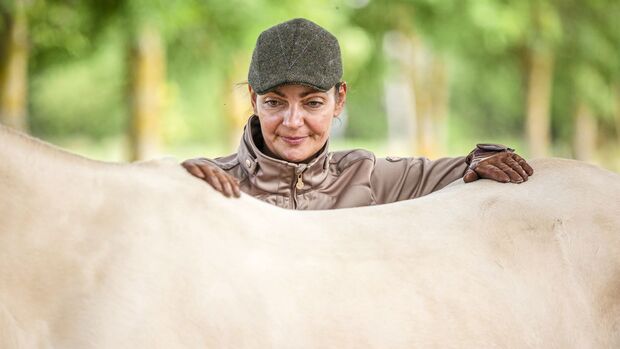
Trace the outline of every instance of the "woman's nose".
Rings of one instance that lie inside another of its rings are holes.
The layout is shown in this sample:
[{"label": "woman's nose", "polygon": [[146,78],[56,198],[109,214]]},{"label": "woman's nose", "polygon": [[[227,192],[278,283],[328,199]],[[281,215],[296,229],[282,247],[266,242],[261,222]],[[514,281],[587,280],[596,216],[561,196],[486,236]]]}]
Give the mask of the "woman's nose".
[{"label": "woman's nose", "polygon": [[299,108],[295,106],[290,106],[286,112],[285,113],[283,120],[283,125],[290,128],[298,128],[302,126],[304,121],[303,120],[302,110]]}]

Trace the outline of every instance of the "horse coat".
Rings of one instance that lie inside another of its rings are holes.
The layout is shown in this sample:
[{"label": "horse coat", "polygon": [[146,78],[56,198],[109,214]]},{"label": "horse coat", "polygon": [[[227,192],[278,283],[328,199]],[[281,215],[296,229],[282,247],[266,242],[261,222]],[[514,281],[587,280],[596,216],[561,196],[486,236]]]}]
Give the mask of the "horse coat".
[{"label": "horse coat", "polygon": [[470,184],[458,183],[420,199],[379,206],[327,211],[290,211],[271,206],[245,195],[238,199],[227,199],[187,173],[175,162],[113,164],[88,160],[0,127],[0,348],[488,348],[620,348],[620,176],[585,163],[556,159],[532,161],[536,172],[526,184],[514,185],[481,180]]}]

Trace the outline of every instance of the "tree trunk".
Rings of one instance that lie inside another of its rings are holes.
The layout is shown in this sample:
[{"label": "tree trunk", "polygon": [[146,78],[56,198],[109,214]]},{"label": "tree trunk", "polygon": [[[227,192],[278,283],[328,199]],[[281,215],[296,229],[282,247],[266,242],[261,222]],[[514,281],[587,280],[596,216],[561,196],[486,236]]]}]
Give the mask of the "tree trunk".
[{"label": "tree trunk", "polygon": [[385,77],[384,84],[384,91],[387,121],[388,130],[388,152],[394,155],[409,155],[408,152],[412,151],[414,155],[418,152],[415,146],[416,131],[415,126],[416,115],[414,103],[414,92],[410,82],[402,76]]},{"label": "tree trunk", "polygon": [[447,149],[447,118],[449,110],[449,86],[448,73],[445,62],[439,56],[435,56],[432,66],[429,84],[431,92],[431,110],[430,115],[432,119],[432,138],[426,144],[432,146],[433,152],[433,157],[445,156]]},{"label": "tree trunk", "polygon": [[434,158],[445,154],[446,128],[446,117],[448,109],[448,91],[447,76],[445,65],[429,47],[422,42],[420,38],[410,31],[400,32],[389,32],[384,38],[384,47],[386,56],[395,62],[389,66],[397,68],[385,81],[386,103],[388,118],[388,129],[391,143],[404,138],[408,141],[411,153],[417,156],[426,156]]},{"label": "tree trunk", "polygon": [[416,144],[415,148],[417,151],[416,155],[432,157],[434,149],[432,143],[432,119],[430,115],[432,108],[432,104],[431,89],[428,85],[428,74],[432,67],[432,58],[430,53],[417,36],[413,36],[411,41],[413,46],[413,57],[411,71],[411,77],[415,98],[415,121],[417,134],[415,140]]},{"label": "tree trunk", "polygon": [[412,75],[413,47],[410,39],[400,31],[393,31],[385,34],[383,39],[384,43],[383,47],[385,56],[390,60],[390,71],[384,80],[384,91],[388,130],[388,151],[394,155],[410,155],[407,153],[417,154],[417,131],[416,92],[413,85]]},{"label": "tree trunk", "polygon": [[130,160],[140,160],[154,157],[159,154],[161,143],[161,118],[163,106],[163,94],[165,86],[165,55],[160,35],[155,28],[144,26],[140,30],[133,44],[130,63],[131,71],[130,97],[131,109],[130,146]]},{"label": "tree trunk", "polygon": [[593,161],[595,155],[597,136],[597,122],[589,107],[584,102],[580,102],[577,108],[575,116],[573,140],[575,159],[583,161]]},{"label": "tree trunk", "polygon": [[413,36],[412,40],[413,46],[413,64],[411,73],[415,97],[416,131],[417,129],[416,146],[418,154],[434,158],[441,156],[445,153],[446,129],[445,125],[448,108],[448,94],[447,75],[444,63],[419,37]]},{"label": "tree trunk", "polygon": [[619,149],[620,147],[620,83],[615,83],[612,88],[613,98],[615,99],[614,108],[614,114],[616,133],[616,140],[618,144]]},{"label": "tree trunk", "polygon": [[5,26],[0,49],[0,122],[16,129],[26,132],[28,127],[27,122],[27,91],[28,41],[27,19],[25,11],[23,0],[16,0],[13,14],[3,13]]},{"label": "tree trunk", "polygon": [[550,114],[549,110],[551,95],[551,86],[553,74],[553,56],[550,52],[546,52],[541,50],[530,49],[528,52],[528,71],[526,131],[530,154],[534,158],[547,156],[549,154],[550,140]]}]

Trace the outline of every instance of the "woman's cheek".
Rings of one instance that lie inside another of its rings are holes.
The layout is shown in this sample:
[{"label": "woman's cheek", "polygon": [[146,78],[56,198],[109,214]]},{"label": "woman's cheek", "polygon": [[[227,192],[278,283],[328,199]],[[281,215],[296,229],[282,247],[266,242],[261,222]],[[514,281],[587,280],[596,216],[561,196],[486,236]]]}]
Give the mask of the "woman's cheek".
[{"label": "woman's cheek", "polygon": [[271,114],[269,113],[265,113],[261,121],[261,124],[268,127],[272,128],[278,126],[276,125],[280,124],[282,119],[279,114],[275,113]]}]

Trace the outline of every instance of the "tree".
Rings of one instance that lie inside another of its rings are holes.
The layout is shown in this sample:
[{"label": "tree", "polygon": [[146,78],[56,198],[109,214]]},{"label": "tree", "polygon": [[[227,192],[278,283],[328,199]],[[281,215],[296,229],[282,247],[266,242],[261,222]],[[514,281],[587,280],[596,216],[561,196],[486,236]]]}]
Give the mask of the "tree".
[{"label": "tree", "polygon": [[602,1],[583,2],[567,0],[558,3],[558,9],[561,15],[564,40],[557,47],[558,78],[555,83],[556,94],[555,113],[559,122],[557,128],[567,135],[571,134],[573,153],[578,160],[595,161],[600,145],[610,143],[606,138],[613,138],[614,120],[614,86],[619,81],[620,73],[620,39],[615,18],[620,14],[620,7],[616,2]]},{"label": "tree", "polygon": [[165,48],[157,28],[144,24],[138,31],[132,42],[129,67],[130,85],[130,91],[129,95],[131,115],[130,126],[130,160],[137,160],[151,158],[159,153],[161,145],[161,118],[163,110],[163,97],[165,86]]},{"label": "tree", "polygon": [[434,157],[444,154],[447,147],[446,125],[448,110],[448,76],[446,67],[441,54],[435,47],[432,41],[421,32],[416,5],[403,1],[394,1],[389,8],[385,8],[380,4],[374,3],[362,9],[354,16],[355,22],[369,31],[382,34],[379,45],[384,47],[384,53],[388,56],[386,80],[384,84],[389,136],[399,138],[410,137],[409,153]]},{"label": "tree", "polygon": [[28,37],[28,30],[25,0],[15,0],[8,4],[4,2],[0,5],[0,11],[3,27],[0,33],[0,122],[25,132],[28,128],[27,115],[27,79],[29,48]]}]

